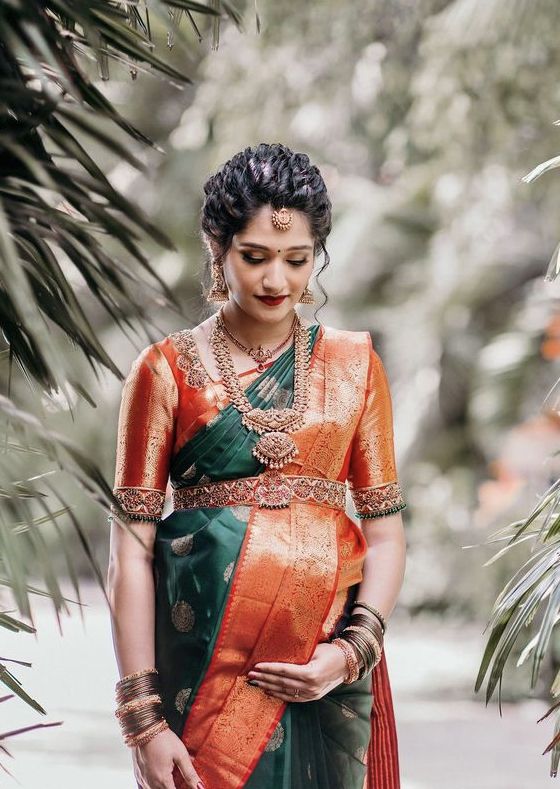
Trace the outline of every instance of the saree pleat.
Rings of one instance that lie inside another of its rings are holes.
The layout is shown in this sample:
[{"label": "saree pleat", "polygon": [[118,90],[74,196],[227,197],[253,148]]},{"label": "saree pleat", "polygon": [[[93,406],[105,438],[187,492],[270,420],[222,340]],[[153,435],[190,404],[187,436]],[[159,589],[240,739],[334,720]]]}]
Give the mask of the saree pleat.
[{"label": "saree pleat", "polygon": [[[366,546],[360,531],[343,511],[312,502],[292,501],[288,508],[273,511],[253,504],[177,509],[158,524],[154,552],[156,596],[155,650],[165,716],[172,730],[183,740],[207,789],[399,789],[396,734],[385,657],[372,674],[349,685],[341,684],[317,701],[286,703],[246,683],[246,672],[258,661],[308,663],[318,642],[327,640],[324,624],[345,579],[354,577]],[[172,460],[170,476],[174,488],[259,475],[264,468],[250,453],[259,437],[242,426],[239,412],[228,403],[181,447]],[[293,351],[291,347],[245,389],[254,407],[288,407],[293,401]],[[343,606],[328,634],[332,638],[346,626],[359,584],[354,583],[346,589]],[[309,446],[320,446],[323,434],[310,433]],[[177,789],[186,786],[176,768],[173,775]],[[341,413],[341,404],[328,392],[329,403]],[[309,447],[302,449],[302,463],[310,464]],[[313,415],[318,418],[322,401],[316,400]],[[312,347],[317,342],[318,326],[311,333]],[[336,458],[325,444],[323,457]],[[322,370],[313,371],[317,380]]]}]

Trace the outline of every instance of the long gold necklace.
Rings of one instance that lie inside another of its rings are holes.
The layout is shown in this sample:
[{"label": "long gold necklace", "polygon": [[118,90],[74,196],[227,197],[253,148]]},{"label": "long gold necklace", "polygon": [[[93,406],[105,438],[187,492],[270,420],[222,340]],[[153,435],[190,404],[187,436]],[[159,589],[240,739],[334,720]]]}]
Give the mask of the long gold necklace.
[{"label": "long gold necklace", "polygon": [[221,327],[226,334],[235,345],[243,352],[253,358],[256,363],[257,371],[263,372],[266,366],[266,362],[270,360],[291,338],[297,322],[298,317],[295,313],[288,335],[272,349],[266,349],[260,344],[256,349],[252,347],[247,347],[238,340],[229,329],[226,324],[220,311],[219,317],[221,322]]},{"label": "long gold necklace", "polygon": [[298,453],[297,447],[291,436],[286,434],[300,428],[308,405],[309,387],[308,370],[310,354],[310,333],[308,328],[304,327],[299,316],[296,316],[296,324],[293,331],[295,360],[294,369],[294,398],[292,407],[279,409],[275,408],[263,409],[253,407],[240,383],[227,342],[220,311],[216,316],[210,336],[210,346],[214,355],[217,367],[231,401],[235,408],[242,413],[242,424],[262,436],[253,448],[252,453],[260,462],[272,469],[279,469],[291,461]]}]

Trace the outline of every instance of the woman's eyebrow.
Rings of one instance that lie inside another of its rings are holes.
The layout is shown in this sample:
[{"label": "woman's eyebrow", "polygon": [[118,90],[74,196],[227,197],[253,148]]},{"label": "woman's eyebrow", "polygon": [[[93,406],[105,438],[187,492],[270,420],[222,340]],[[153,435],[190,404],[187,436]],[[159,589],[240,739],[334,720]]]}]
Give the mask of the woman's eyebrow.
[{"label": "woman's eyebrow", "polygon": [[[269,251],[269,248],[267,246],[252,242],[239,242],[238,246],[249,247]],[[287,248],[287,251],[294,250],[310,250],[313,248],[309,245],[296,245]]]}]

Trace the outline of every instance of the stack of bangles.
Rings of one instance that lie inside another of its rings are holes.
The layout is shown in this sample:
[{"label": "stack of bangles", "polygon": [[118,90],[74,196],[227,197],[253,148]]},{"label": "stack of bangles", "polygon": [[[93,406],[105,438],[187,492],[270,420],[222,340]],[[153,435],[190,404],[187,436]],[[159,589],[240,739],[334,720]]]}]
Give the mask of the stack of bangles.
[{"label": "stack of bangles", "polygon": [[116,685],[116,695],[117,707],[115,714],[120,723],[125,742],[130,747],[135,747],[146,743],[162,731],[170,727],[164,717],[162,700],[159,691],[158,669],[150,668],[133,673],[122,678]]},{"label": "stack of bangles", "polygon": [[[336,644],[343,652],[346,659],[347,675],[343,682],[347,685],[368,675],[381,659],[383,647],[383,639],[386,628],[386,621],[382,614],[372,606],[362,601],[356,601],[353,606],[353,611],[348,624],[337,638],[332,639],[331,643]],[[358,607],[369,612],[368,614],[353,612]]]}]

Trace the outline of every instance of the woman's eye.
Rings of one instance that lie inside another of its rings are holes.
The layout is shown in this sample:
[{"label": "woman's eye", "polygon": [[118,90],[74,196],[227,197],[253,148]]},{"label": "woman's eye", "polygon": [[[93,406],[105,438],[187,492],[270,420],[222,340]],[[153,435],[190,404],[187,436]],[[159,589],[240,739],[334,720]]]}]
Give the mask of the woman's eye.
[{"label": "woman's eye", "polygon": [[[263,257],[255,257],[250,255],[246,253],[242,253],[242,256],[245,261],[251,264],[258,264],[263,262],[267,259]],[[302,259],[297,259],[287,260],[287,262],[295,266],[302,266],[307,262],[307,258]]]}]

